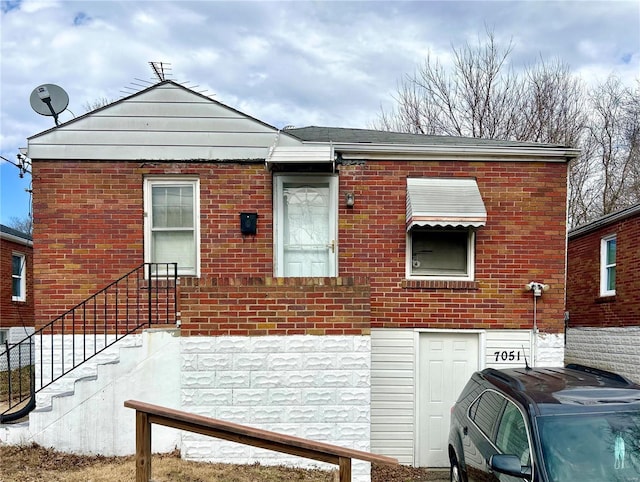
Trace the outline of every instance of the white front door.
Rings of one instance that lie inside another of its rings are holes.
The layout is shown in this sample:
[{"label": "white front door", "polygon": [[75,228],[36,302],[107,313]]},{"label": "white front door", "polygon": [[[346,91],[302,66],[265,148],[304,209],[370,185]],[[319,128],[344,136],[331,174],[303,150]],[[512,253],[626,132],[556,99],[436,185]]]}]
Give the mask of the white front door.
[{"label": "white front door", "polygon": [[276,276],[293,277],[336,277],[337,184],[337,176],[283,175],[274,177],[274,191],[275,251],[276,255],[275,266]]},{"label": "white front door", "polygon": [[419,351],[417,407],[418,419],[416,434],[416,465],[424,467],[448,467],[449,463],[447,447],[451,408],[470,377],[478,368],[479,335],[475,333],[421,333],[419,340]]}]

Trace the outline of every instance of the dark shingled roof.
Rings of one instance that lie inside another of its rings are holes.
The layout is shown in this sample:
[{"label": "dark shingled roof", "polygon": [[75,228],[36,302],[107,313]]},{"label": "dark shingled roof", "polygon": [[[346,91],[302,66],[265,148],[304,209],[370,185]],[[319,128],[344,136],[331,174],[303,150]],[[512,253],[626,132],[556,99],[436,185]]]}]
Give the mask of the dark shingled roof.
[{"label": "dark shingled roof", "polygon": [[640,215],[640,203],[631,206],[609,214],[605,215],[581,225],[574,228],[568,232],[569,239],[575,238],[593,231],[610,225],[617,222],[631,217]]},{"label": "dark shingled roof", "polygon": [[507,141],[498,140],[449,136],[440,136],[404,133],[374,130],[330,127],[309,126],[301,128],[286,128],[285,132],[303,141],[314,142],[353,143],[385,144],[463,146],[490,147],[546,147],[550,148],[569,147],[557,144],[543,144],[531,142]]},{"label": "dark shingled roof", "polygon": [[27,241],[32,241],[32,236],[7,226],[0,224],[0,233],[7,234],[16,237],[21,238]]}]

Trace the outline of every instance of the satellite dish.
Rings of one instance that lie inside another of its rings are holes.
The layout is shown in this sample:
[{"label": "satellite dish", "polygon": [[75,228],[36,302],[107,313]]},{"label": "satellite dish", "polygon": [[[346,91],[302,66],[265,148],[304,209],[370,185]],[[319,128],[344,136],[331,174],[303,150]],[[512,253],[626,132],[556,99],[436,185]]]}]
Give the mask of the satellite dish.
[{"label": "satellite dish", "polygon": [[57,126],[59,124],[57,115],[66,110],[69,103],[69,96],[62,88],[54,84],[44,84],[35,88],[31,94],[30,99],[30,103],[33,110],[39,114],[46,116],[53,116]]}]

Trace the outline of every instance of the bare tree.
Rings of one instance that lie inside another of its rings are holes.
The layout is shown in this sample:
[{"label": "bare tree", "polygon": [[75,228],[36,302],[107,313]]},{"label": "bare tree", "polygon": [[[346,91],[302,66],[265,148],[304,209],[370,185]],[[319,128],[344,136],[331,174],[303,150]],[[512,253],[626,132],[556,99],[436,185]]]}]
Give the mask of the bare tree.
[{"label": "bare tree", "polygon": [[84,108],[86,112],[90,112],[96,110],[113,102],[113,100],[111,100],[105,97],[101,97],[91,102],[88,101],[83,104],[83,108]]},{"label": "bare tree", "polygon": [[514,138],[518,140],[548,143],[560,143],[566,145],[577,145],[586,121],[586,116],[584,110],[584,87],[581,81],[572,75],[568,66],[560,61],[548,63],[541,59],[539,63],[526,69],[518,93],[520,103],[516,110],[516,125],[512,126],[515,133]]},{"label": "bare tree", "polygon": [[393,110],[386,113],[383,109],[372,126],[379,129],[433,135],[446,135],[559,144],[581,148],[581,156],[570,165],[569,180],[569,217],[571,226],[575,226],[640,201],[640,83],[634,91],[613,77],[589,92],[581,80],[571,72],[569,66],[558,60],[546,63],[543,59],[517,73],[509,65],[508,61],[514,47],[510,42],[505,49],[499,47],[492,32],[488,32],[485,40],[479,39],[476,45],[465,44],[462,48],[452,47],[452,64],[448,69],[436,58],[429,56],[415,74],[404,77],[398,87]]},{"label": "bare tree", "polygon": [[23,233],[31,235],[33,231],[33,220],[30,215],[23,218],[21,218],[14,216],[10,217],[8,224],[8,226],[14,229]]},{"label": "bare tree", "polygon": [[605,215],[629,206],[640,201],[639,177],[640,173],[640,98],[638,90],[634,91],[623,85],[618,78],[611,76],[604,83],[594,88],[589,95],[590,116],[582,145],[583,153],[581,160],[585,165],[589,165],[590,177],[586,184],[582,185],[582,196],[586,196],[590,189],[592,199],[591,203],[596,215]]},{"label": "bare tree", "polygon": [[547,63],[541,62],[518,75],[508,65],[508,58],[513,48],[512,44],[500,49],[492,32],[488,32],[486,41],[479,40],[477,45],[466,44],[461,48],[452,47],[453,61],[450,69],[445,68],[439,60],[428,56],[421,68],[413,76],[406,76],[398,87],[395,110],[381,113],[374,127],[405,132],[514,140],[560,143],[572,143],[576,141],[585,119],[581,111],[583,89],[580,81],[572,76],[568,67],[560,62]]},{"label": "bare tree", "polygon": [[600,210],[597,206],[599,185],[593,180],[597,171],[597,166],[592,162],[594,147],[583,143],[581,145],[581,153],[579,157],[571,162],[568,177],[569,194],[568,213],[568,218],[570,222],[570,226],[573,227],[583,224],[598,216]]},{"label": "bare tree", "polygon": [[453,48],[453,65],[450,73],[439,60],[428,56],[421,68],[412,76],[405,77],[398,88],[396,110],[390,113],[382,112],[375,127],[383,129],[417,133],[489,138],[505,137],[504,131],[509,129],[516,106],[517,97],[515,93],[519,88],[517,78],[503,66],[512,49],[511,44],[504,50],[499,49],[492,34],[488,33],[488,41],[474,46],[467,43],[460,49]]}]

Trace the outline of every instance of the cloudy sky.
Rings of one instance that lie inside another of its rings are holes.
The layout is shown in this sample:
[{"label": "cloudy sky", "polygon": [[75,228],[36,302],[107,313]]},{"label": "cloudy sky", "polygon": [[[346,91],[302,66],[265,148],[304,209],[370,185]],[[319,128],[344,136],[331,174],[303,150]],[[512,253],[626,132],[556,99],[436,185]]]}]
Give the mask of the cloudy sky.
[{"label": "cloudy sky", "polygon": [[[19,147],[26,147],[27,137],[54,126],[53,118],[39,115],[30,108],[29,97],[35,86],[52,83],[63,87],[70,97],[69,110],[60,115],[62,123],[86,112],[88,105],[104,99],[116,101],[155,80],[148,61],[163,61],[171,68],[168,77],[277,127],[316,125],[369,127],[382,108],[389,110],[400,77],[413,72],[429,54],[449,65],[452,47],[484,38],[487,28],[493,31],[500,45],[514,45],[510,60],[515,69],[543,60],[561,59],[588,84],[600,82],[613,72],[631,86],[640,73],[640,1],[407,1],[278,1],[141,1],[1,0],[0,113],[0,155],[15,163]],[[7,225],[12,217],[24,218],[30,212],[29,175],[20,180],[17,168],[1,160],[0,222]]]}]

